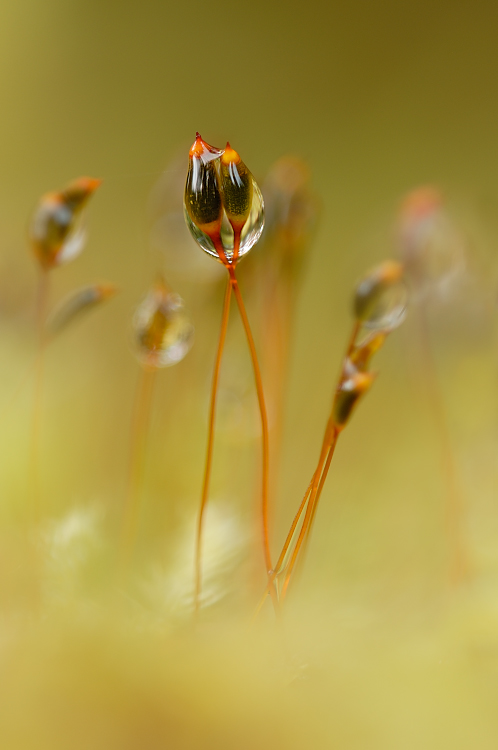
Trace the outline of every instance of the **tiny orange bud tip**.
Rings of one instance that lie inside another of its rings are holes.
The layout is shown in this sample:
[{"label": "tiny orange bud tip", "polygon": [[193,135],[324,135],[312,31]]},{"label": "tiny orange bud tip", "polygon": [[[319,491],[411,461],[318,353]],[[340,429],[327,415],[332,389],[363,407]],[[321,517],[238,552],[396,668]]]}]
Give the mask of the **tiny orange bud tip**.
[{"label": "tiny orange bud tip", "polygon": [[232,163],[237,164],[241,161],[240,155],[231,147],[228,141],[226,147],[221,156],[221,162],[226,165],[228,165]]}]

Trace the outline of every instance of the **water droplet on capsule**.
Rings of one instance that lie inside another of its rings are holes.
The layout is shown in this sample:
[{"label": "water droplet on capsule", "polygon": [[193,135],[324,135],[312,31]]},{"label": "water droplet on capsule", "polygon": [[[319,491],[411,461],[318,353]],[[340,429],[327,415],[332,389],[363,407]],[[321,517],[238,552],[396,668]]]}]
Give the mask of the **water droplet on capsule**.
[{"label": "water droplet on capsule", "polygon": [[[185,192],[184,211],[187,225],[192,235],[198,244],[205,252],[221,261],[232,262],[234,254],[234,227],[240,234],[238,258],[248,253],[260,237],[264,226],[264,203],[262,194],[252,175],[242,162],[244,173],[245,189],[241,191],[248,199],[248,205],[244,205],[240,217],[245,218],[242,228],[236,223],[238,214],[232,213],[233,208],[232,199],[234,190],[225,198],[226,208],[223,203],[223,186],[229,173],[233,177],[229,186],[235,188],[243,182],[237,171],[237,160],[231,160],[222,167],[221,160],[225,151],[207,145],[198,134],[189,154],[189,168]],[[236,152],[230,146],[228,153],[233,154],[240,160]]]},{"label": "water droplet on capsule", "polygon": [[[242,229],[238,256],[239,258],[247,254],[260,238],[264,227],[264,203],[262,194],[255,180],[252,176],[252,201],[248,218]],[[186,210],[185,217],[189,230],[198,244],[207,254],[219,259],[218,254],[211,239],[194,224]],[[224,212],[221,227],[221,239],[227,260],[231,260],[233,256],[234,242],[234,231]]]},{"label": "water droplet on capsule", "polygon": [[154,285],[136,311],[133,322],[135,338],[135,348],[139,361],[144,365],[151,368],[158,368],[171,366],[181,361],[191,348],[193,341],[193,327],[184,309],[183,301],[179,295],[170,291],[162,280]]},{"label": "water droplet on capsule", "polygon": [[381,331],[391,331],[398,327],[406,317],[408,298],[408,290],[403,278],[403,268],[401,264],[394,261],[386,261],[377,267],[359,282],[356,288],[354,299],[354,313],[356,318],[365,328]]},{"label": "water droplet on capsule", "polygon": [[86,238],[86,234],[83,224],[83,210],[89,198],[101,183],[99,179],[82,177],[68,184],[63,190],[46,194],[41,199],[32,217],[29,230],[29,238],[35,255],[44,270],[48,270],[64,263],[74,258],[82,251]]}]

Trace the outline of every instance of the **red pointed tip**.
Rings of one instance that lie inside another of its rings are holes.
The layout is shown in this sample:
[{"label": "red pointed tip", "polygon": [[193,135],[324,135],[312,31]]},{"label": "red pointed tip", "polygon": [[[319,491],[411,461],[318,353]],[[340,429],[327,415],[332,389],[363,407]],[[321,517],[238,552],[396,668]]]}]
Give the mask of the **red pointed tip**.
[{"label": "red pointed tip", "polygon": [[58,194],[60,200],[71,202],[77,204],[83,204],[95,191],[101,184],[102,180],[98,178],[85,177],[81,177],[74,180],[70,183],[62,190]]},{"label": "red pointed tip", "polygon": [[231,149],[231,147],[229,142],[227,139],[226,148],[227,149]]},{"label": "red pointed tip", "polygon": [[96,190],[102,183],[104,181],[100,178],[87,178],[87,188],[89,192],[92,192]]},{"label": "red pointed tip", "polygon": [[223,152],[218,149],[210,145],[203,140],[199,132],[196,132],[196,138],[189,152],[189,157],[201,158],[205,161],[208,161],[219,156]]},{"label": "red pointed tip", "polygon": [[189,153],[189,157],[195,157],[200,158],[204,150],[204,144],[201,136],[199,132],[196,132],[196,136],[195,140],[190,149]]}]

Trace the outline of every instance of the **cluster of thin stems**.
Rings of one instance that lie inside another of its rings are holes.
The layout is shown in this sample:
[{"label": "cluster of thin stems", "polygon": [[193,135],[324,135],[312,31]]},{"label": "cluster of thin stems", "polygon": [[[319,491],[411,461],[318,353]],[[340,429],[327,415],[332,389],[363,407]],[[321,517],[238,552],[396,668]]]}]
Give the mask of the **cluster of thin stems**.
[{"label": "cluster of thin stems", "polygon": [[214,443],[216,408],[220,371],[229,318],[231,298],[234,295],[248,344],[253,369],[261,422],[262,438],[261,442],[262,450],[261,525],[265,568],[270,581],[272,565],[269,536],[268,513],[269,497],[269,434],[268,417],[260,368],[252,333],[236,274],[237,254],[234,250],[233,261],[229,262],[223,254],[219,252],[220,257],[228,273],[224,299],[219,337],[212,382],[209,412],[207,448],[200,507],[197,526],[195,552],[195,580],[194,607],[196,615],[200,609],[202,585],[202,537],[209,492]]}]

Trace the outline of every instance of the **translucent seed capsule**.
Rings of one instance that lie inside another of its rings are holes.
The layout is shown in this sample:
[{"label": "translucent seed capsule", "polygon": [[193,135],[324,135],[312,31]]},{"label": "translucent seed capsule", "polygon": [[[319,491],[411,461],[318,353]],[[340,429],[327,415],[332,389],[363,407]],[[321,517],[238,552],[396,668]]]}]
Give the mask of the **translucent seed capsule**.
[{"label": "translucent seed capsule", "polygon": [[350,375],[342,380],[336,392],[333,407],[332,415],[335,426],[339,429],[344,428],[347,423],[356,404],[361,396],[369,390],[376,376],[374,373],[356,371],[352,365],[347,362],[344,369]]},{"label": "translucent seed capsule", "polygon": [[211,254],[218,256],[223,255],[223,248],[221,242],[221,226],[223,215],[223,209],[218,180],[219,158],[222,152],[203,141],[198,132],[195,141],[189,152],[189,163],[184,198],[185,212],[187,223],[195,239],[200,243],[200,238],[204,237],[209,244]]},{"label": "translucent seed capsule", "polygon": [[139,360],[148,367],[156,368],[170,366],[182,360],[190,349],[193,341],[193,327],[184,310],[183,301],[179,295],[170,292],[163,280],[159,280],[151,289],[144,300],[137,309],[134,318],[135,346]]},{"label": "translucent seed capsule", "polygon": [[85,232],[81,222],[82,211],[90,197],[100,184],[101,180],[86,177],[82,177],[72,182],[61,191],[49,193],[42,197],[33,215],[29,230],[29,238],[35,255],[44,270],[48,270],[68,261],[77,256],[82,250],[85,240]]},{"label": "translucent seed capsule", "polygon": [[117,287],[112,284],[102,283],[97,283],[80,288],[74,291],[64,299],[60,303],[51,314],[47,322],[47,326],[48,332],[52,335],[56,335],[70,324],[82,314],[92,309],[97,305],[105,300],[109,299],[117,293]]},{"label": "translucent seed capsule", "polygon": [[393,330],[401,324],[406,316],[407,298],[407,288],[403,278],[403,268],[400,263],[393,261],[386,261],[373,270],[357,285],[354,298],[354,314],[357,320],[367,328],[385,331]]},{"label": "translucent seed capsule", "polygon": [[[239,258],[247,254],[258,241],[262,233],[264,226],[264,203],[262,194],[254,178],[251,175],[252,185],[252,198],[250,210],[248,218],[240,232],[240,242],[237,257]],[[226,257],[231,262],[233,261],[234,253],[234,229],[230,224],[226,216],[223,218],[221,235]]]},{"label": "translucent seed capsule", "polygon": [[219,259],[224,263],[232,263],[249,251],[260,237],[264,224],[264,204],[262,194],[253,177],[236,152],[228,146],[224,165],[222,161],[225,152],[207,145],[198,134],[189,154],[189,167],[185,192],[185,218],[192,235],[202,249],[210,255]]}]

